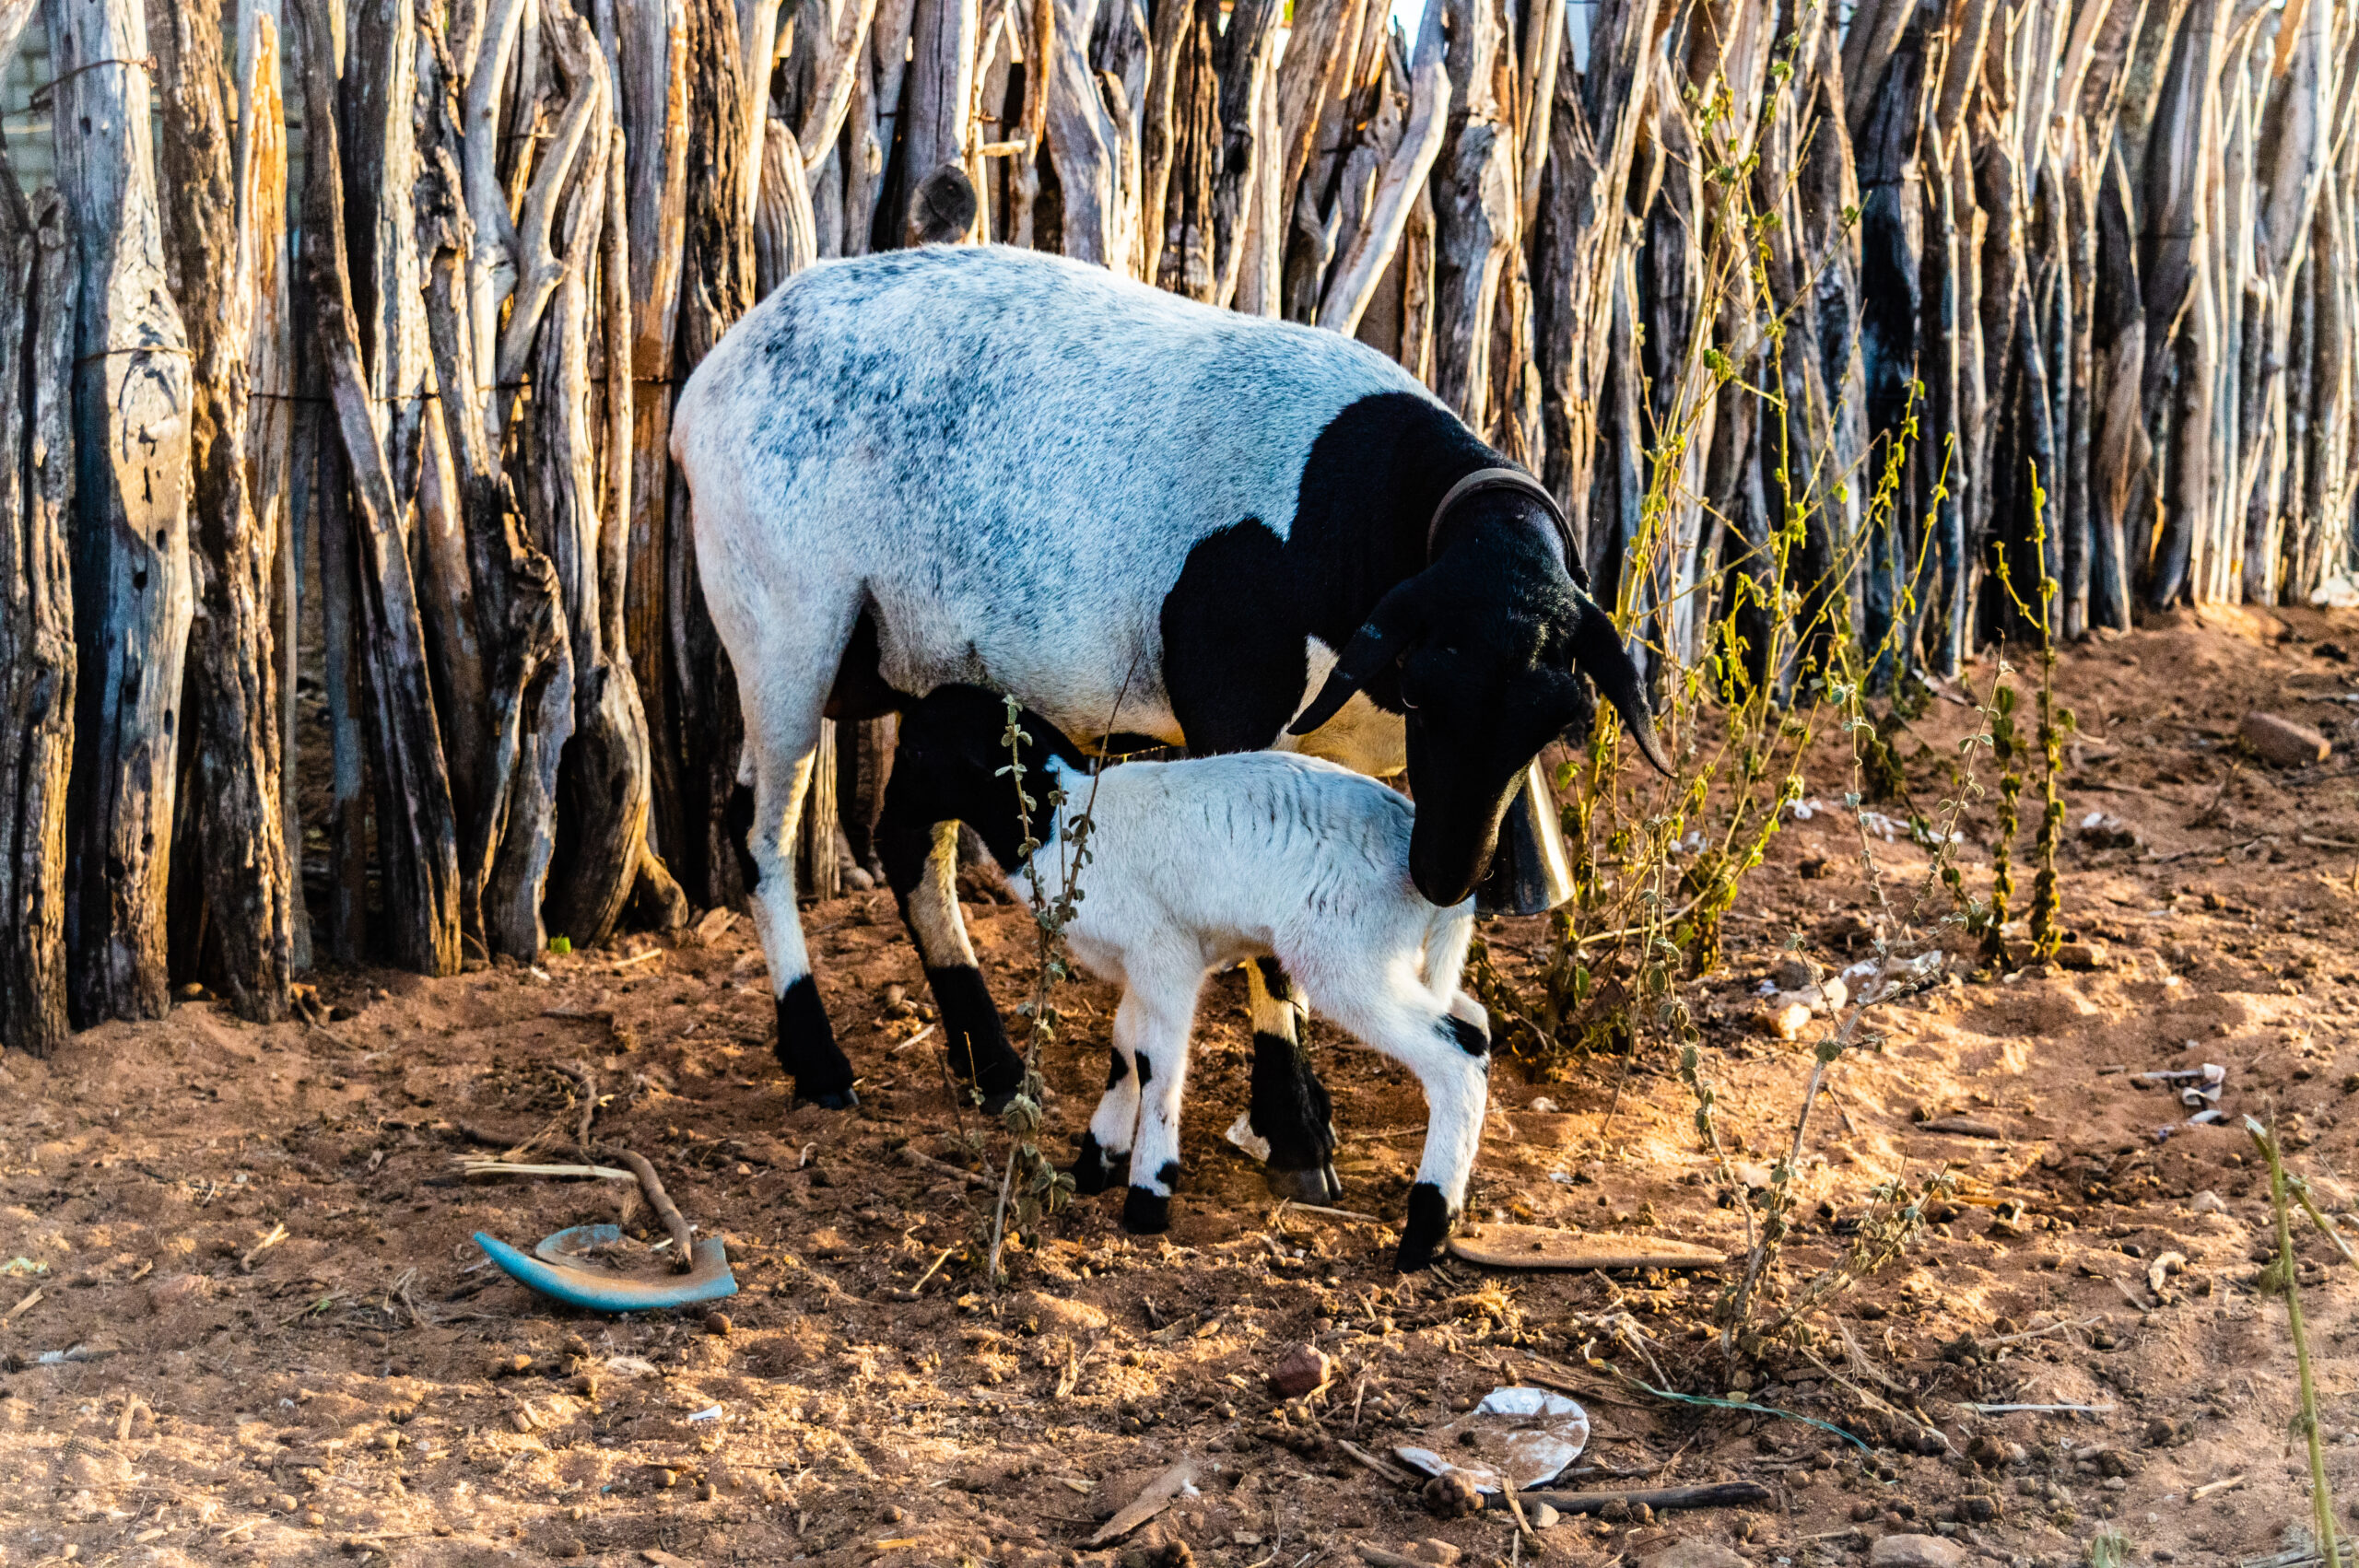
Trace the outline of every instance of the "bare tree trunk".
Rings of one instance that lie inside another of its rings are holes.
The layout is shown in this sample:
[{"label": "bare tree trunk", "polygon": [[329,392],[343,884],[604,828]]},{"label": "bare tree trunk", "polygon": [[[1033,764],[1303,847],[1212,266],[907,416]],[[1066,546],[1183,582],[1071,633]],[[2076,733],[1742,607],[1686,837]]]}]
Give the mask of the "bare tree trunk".
[{"label": "bare tree trunk", "polygon": [[1347,333],[1354,332],[1386,270],[1391,266],[1417,195],[1426,186],[1442,148],[1448,127],[1450,87],[1441,60],[1423,60],[1414,67],[1413,110],[1396,149],[1384,165],[1364,220],[1357,227],[1327,287],[1317,321],[1320,327]]},{"label": "bare tree trunk", "polygon": [[237,36],[232,15],[156,3],[153,21],[164,105],[162,143],[172,290],[186,314],[195,372],[192,445],[194,481],[192,533],[202,611],[192,622],[186,680],[187,715],[195,726],[197,814],[204,852],[183,874],[201,875],[220,965],[217,977],[237,1013],[254,1022],[275,1022],[287,1012],[293,958],[293,882],[281,812],[280,760],[269,604],[274,537],[253,508],[247,464],[250,384],[246,361],[253,302],[241,263],[250,240],[240,232],[241,203],[229,125],[238,99],[225,49]]},{"label": "bare tree trunk", "polygon": [[[542,906],[554,844],[558,766],[574,722],[572,659],[555,568],[530,539],[513,486],[490,445],[497,376],[487,365],[493,345],[475,342],[471,301],[492,262],[474,251],[479,238],[465,212],[461,160],[488,156],[451,110],[452,64],[438,49],[428,99],[426,161],[415,196],[416,221],[424,252],[423,314],[440,397],[426,436],[438,484],[453,495],[467,547],[478,644],[484,650],[486,755],[461,809],[458,842],[464,928],[489,949],[529,958],[544,946]],[[489,113],[468,118],[477,126],[490,122]],[[478,69],[493,65],[479,53]]]},{"label": "bare tree trunk", "polygon": [[184,327],[166,285],[155,181],[147,29],[136,0],[43,0],[55,79],[52,101],[60,187],[71,216],[80,283],[75,380],[76,556],[74,571],[78,672],[73,775],[74,873],[67,915],[76,1022],[160,1017],[169,1008],[166,901],[175,797],[175,753],[185,647],[193,608],[188,526],[193,378]]},{"label": "bare tree trunk", "polygon": [[2225,0],[2193,0],[2178,35],[2148,145],[2141,255],[2148,337],[2142,405],[2160,425],[2165,454],[2165,521],[2146,589],[2150,603],[2167,606],[2187,588],[2199,534],[2212,509],[2212,401],[2220,351],[2219,326],[2205,273],[2212,241],[2204,177],[2220,146],[2215,88],[2230,6]]},{"label": "bare tree trunk", "polygon": [[906,93],[903,145],[910,187],[945,165],[965,166],[968,158],[980,24],[979,0],[916,0]]},{"label": "bare tree trunk", "polygon": [[245,456],[256,526],[268,542],[268,557],[276,576],[276,675],[282,850],[289,879],[289,948],[295,972],[311,967],[311,932],[302,883],[302,831],[297,783],[299,664],[301,597],[297,484],[291,438],[299,407],[294,367],[296,333],[288,252],[288,150],[277,0],[239,0],[239,103],[235,126],[241,289],[249,301],[250,329],[247,355],[252,393]]},{"label": "bare tree trunk", "polygon": [[[76,650],[69,544],[75,482],[73,392],[77,282],[62,205],[55,192],[45,192],[27,210],[4,150],[0,150],[0,300],[7,301],[0,320],[0,720],[12,743],[0,750],[0,1045],[47,1056],[68,1033],[65,921],[69,872],[66,810],[75,723]],[[0,14],[0,58],[15,47],[13,31]]]},{"label": "bare tree trunk", "polygon": [[[727,134],[722,106],[742,100],[743,64],[729,0],[692,0],[688,38],[689,136],[687,219],[674,379],[683,382],[732,323],[752,307],[755,278],[750,200],[755,170],[740,144]],[[675,731],[669,740],[682,758],[680,786],[687,846],[668,858],[692,896],[707,907],[742,903],[737,828],[728,820],[743,734],[734,673],[705,609],[695,561],[686,488],[674,474],[666,571]]]},{"label": "bare tree trunk", "polygon": [[1541,375],[1546,483],[1574,520],[1578,536],[1585,528],[1597,418],[1613,309],[1605,260],[1618,245],[1626,212],[1625,191],[1648,82],[1643,62],[1655,43],[1659,0],[1606,0],[1592,11],[1588,71],[1576,70],[1572,52],[1561,52],[1550,124],[1551,152],[1543,175],[1541,226],[1534,241],[1535,356]]},{"label": "bare tree trunk", "polygon": [[1130,0],[1056,0],[1052,45],[1043,67],[1049,74],[1047,102],[1048,146],[1062,194],[1062,253],[1103,266],[1123,276],[1138,276],[1141,273],[1139,196],[1142,180],[1138,117],[1119,73],[1101,73],[1091,59],[1092,30],[1100,8],[1126,6]]},{"label": "bare tree trunk", "polygon": [[652,789],[649,837],[657,853],[673,859],[685,855],[690,843],[673,707],[666,592],[671,542],[669,432],[675,389],[672,374],[683,248],[673,240],[685,229],[688,139],[687,0],[615,0],[630,227],[631,372],[633,386],[629,523],[623,603],[625,640],[651,736]]},{"label": "bare tree trunk", "polygon": [[[846,255],[863,255],[871,252],[886,193],[886,181],[898,129],[903,122],[908,54],[915,0],[877,0],[853,113],[855,132],[851,146],[854,160],[847,188]],[[1028,72],[1037,76],[1041,68],[1036,62]]]},{"label": "bare tree trunk", "polygon": [[377,787],[377,842],[394,962],[426,974],[454,974],[460,965],[460,885],[455,818],[427,666],[427,651],[393,480],[360,354],[346,256],[327,0],[298,0],[298,50],[304,78],[307,178],[303,249],[318,341],[352,482],[350,499],[360,661],[367,677]]}]

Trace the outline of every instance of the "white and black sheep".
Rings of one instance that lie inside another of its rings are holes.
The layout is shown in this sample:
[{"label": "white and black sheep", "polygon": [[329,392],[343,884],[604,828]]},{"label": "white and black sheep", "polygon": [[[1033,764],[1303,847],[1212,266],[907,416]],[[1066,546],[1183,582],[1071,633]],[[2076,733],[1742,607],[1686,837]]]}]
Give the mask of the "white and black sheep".
[{"label": "white and black sheep", "polygon": [[[1441,908],[1421,895],[1409,872],[1414,809],[1397,790],[1323,759],[1271,752],[1106,766],[1093,775],[1078,749],[1038,714],[1023,713],[1025,787],[1042,803],[1032,818],[1039,848],[1024,855],[1003,698],[967,685],[942,686],[906,712],[879,832],[889,879],[905,901],[922,878],[932,825],[956,817],[978,828],[1018,895],[1055,897],[1066,876],[1071,819],[1086,807],[1093,824],[1067,943],[1083,968],[1121,987],[1108,1085],[1083,1140],[1074,1176],[1086,1192],[1127,1181],[1123,1224],[1133,1233],[1162,1233],[1180,1171],[1179,1125],[1198,995],[1212,971],[1273,956],[1322,1014],[1415,1076],[1428,1103],[1427,1134],[1397,1255],[1402,1269],[1430,1262],[1462,1206],[1486,1106],[1489,1044],[1483,1009],[1457,987],[1473,926],[1473,898]],[[1050,813],[1050,790],[1063,791],[1064,809]]]},{"label": "white and black sheep", "polygon": [[[1490,862],[1502,816],[1537,752],[1591,714],[1585,674],[1611,698],[1649,760],[1661,761],[1635,668],[1592,600],[1555,505],[1395,363],[1344,335],[1211,309],[1073,261],[993,247],[934,247],[820,263],[796,275],[735,325],[687,382],[675,413],[671,449],[688,484],[701,588],[735,671],[744,709],[755,913],[778,1003],[778,1056],[801,1096],[836,1106],[854,1102],[853,1078],[811,980],[788,857],[823,717],[867,718],[958,681],[1010,692],[1073,735],[1125,731],[1207,754],[1286,745],[1376,775],[1405,771],[1418,802],[1409,872],[1428,899],[1457,905]],[[909,910],[957,1066],[990,1097],[1011,1094],[1021,1071],[979,974],[957,908],[946,832]],[[1273,1143],[1273,1188],[1314,1199],[1333,1188],[1324,1096],[1293,1037],[1296,1010],[1256,973],[1254,1128]]]}]

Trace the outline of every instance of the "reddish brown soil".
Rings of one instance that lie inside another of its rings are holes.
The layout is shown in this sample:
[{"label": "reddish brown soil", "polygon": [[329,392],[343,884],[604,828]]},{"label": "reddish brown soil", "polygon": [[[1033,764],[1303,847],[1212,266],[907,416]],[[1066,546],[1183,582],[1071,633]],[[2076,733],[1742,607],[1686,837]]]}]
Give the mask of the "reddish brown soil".
[{"label": "reddish brown soil", "polygon": [[[2348,711],[2328,700],[2359,688],[2359,624],[2236,614],[2159,626],[2074,654],[2060,681],[2084,728],[2068,773],[2070,821],[2103,809],[2136,826],[2140,848],[2066,849],[2065,913],[2108,967],[1974,974],[1875,1013],[1813,1121],[1791,1280],[1825,1263],[1873,1182],[1954,1166],[1962,1190],[1921,1246],[1817,1316],[1827,1367],[1774,1350],[1751,1395],[1868,1436],[1872,1456],[1813,1426],[1655,1400],[1584,1362],[1584,1352],[1690,1392],[1724,1392],[1731,1372],[1707,1336],[1711,1278],[1489,1275],[1460,1264],[1404,1281],[1389,1266],[1423,1110],[1402,1075],[1320,1033],[1344,1139],[1344,1207],[1381,1223],[1273,1213],[1256,1170],[1221,1139],[1246,1091],[1242,994],[1232,978],[1213,986],[1203,1015],[1177,1227],[1167,1239],[1126,1239],[1110,1197],[1055,1216],[997,1293],[963,1260],[988,1199],[934,1162],[964,1159],[933,1038],[897,1052],[917,1021],[880,1017],[885,985],[922,986],[885,895],[852,895],[807,912],[823,991],[864,1080],[857,1116],[789,1110],[769,1053],[765,974],[743,921],[704,947],[631,937],[614,948],[432,982],[381,971],[322,977],[340,1022],[255,1029],[199,1000],[158,1024],[95,1029],[47,1063],[7,1054],[0,1167],[0,1563],[321,1562],[371,1551],[407,1565],[523,1561],[1112,1563],[1082,1549],[1095,1524],[1182,1455],[1201,1461],[1200,1488],[1115,1551],[1188,1544],[1199,1562],[1293,1568],[1438,1537],[1471,1560],[1645,1558],[1672,1541],[1720,1543],[1766,1566],[1848,1562],[1888,1532],[1952,1533],[1969,1559],[2061,1564],[2109,1520],[2145,1555],[2209,1561],[2272,1550],[2306,1513],[2285,1307],[2255,1289],[2267,1183],[2233,1127],[2154,1130],[2187,1113],[2114,1070],[2222,1063],[2229,1114],[2275,1111],[2324,1208],[2349,1211],[2359,819]],[[1472,1212],[1737,1246],[1742,1224],[1697,1144],[1689,1094],[1654,1047],[1542,1083],[1502,1063]],[[577,1062],[608,1093],[598,1132],[653,1157],[688,1216],[728,1236],[742,1286],[722,1337],[695,1312],[620,1321],[557,1310],[485,1265],[473,1232],[521,1241],[623,1211],[622,1184],[459,1177],[463,1124],[568,1157]],[[1751,1478],[1774,1490],[1769,1505],[1606,1522],[1573,1517],[1522,1543],[1500,1514],[1443,1522],[1332,1441],[1383,1452],[1509,1375],[1535,1369],[1580,1389],[1597,1430],[1579,1487],[1654,1466],[1652,1486]],[[1724,1130],[1757,1160],[1789,1138],[1810,1054],[1752,1030],[1750,989],[1792,933],[1825,960],[1873,906],[1858,869],[1855,816],[1838,805],[1783,832],[1740,902],[1728,969],[1694,988]],[[2312,1232],[2299,1245],[2335,1481],[2359,1500],[2359,1361],[2347,1344],[2355,1278]],[[1109,992],[1089,985],[1047,1067],[1050,1147],[1069,1150],[1102,1082]],[[2292,774],[2233,763],[2236,721],[2261,704],[2322,727],[2338,744],[2330,763]],[[1031,934],[1020,910],[974,906],[977,943],[1004,1006],[1025,990]],[[1305,1339],[1337,1359],[1334,1384],[1283,1426],[1262,1373]],[[1971,710],[1936,702],[1900,745],[1928,801]],[[2103,1413],[1972,1415],[1967,1402],[2089,1403]],[[1985,882],[1988,802],[1966,818],[1968,883]],[[1878,840],[1889,887],[1905,895],[1919,857]],[[1839,803],[1849,782],[1829,751],[1808,792]],[[1492,934],[1508,965],[1540,939],[1528,921]],[[1931,1131],[1919,1118],[1964,1115],[1999,1137]],[[1907,1452],[1921,1417],[1960,1457]],[[2186,1268],[2150,1289],[2149,1265],[2175,1251]]]}]

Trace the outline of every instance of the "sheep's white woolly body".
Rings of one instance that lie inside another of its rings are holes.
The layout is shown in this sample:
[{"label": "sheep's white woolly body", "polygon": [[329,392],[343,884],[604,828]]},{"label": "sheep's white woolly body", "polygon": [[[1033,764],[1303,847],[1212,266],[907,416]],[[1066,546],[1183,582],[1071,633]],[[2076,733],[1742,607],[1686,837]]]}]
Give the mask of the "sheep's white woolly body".
[{"label": "sheep's white woolly body", "polygon": [[[1416,1181],[1434,1185],[1454,1215],[1462,1204],[1485,1110],[1487,1062],[1481,1006],[1456,989],[1473,930],[1473,902],[1438,909],[1417,894],[1407,872],[1413,807],[1386,786],[1321,760],[1266,753],[1107,767],[1096,778],[1050,765],[1073,810],[1089,802],[1091,860],[1079,879],[1085,895],[1066,933],[1074,956],[1090,971],[1124,988],[1112,1036],[1121,1068],[1090,1122],[1091,1138],[1117,1168],[1127,1151],[1132,1189],[1168,1200],[1179,1168],[1179,1120],[1196,1000],[1207,973],[1256,956],[1275,955],[1311,1007],[1416,1076],[1429,1103],[1428,1134]],[[1028,897],[1034,874],[1061,886],[1068,841],[1058,831],[1009,882]]]},{"label": "sheep's white woolly body", "polygon": [[[1093,737],[1111,728],[1181,741],[1162,681],[1161,631],[1155,615],[1197,540],[1250,516],[1285,538],[1311,444],[1344,406],[1376,392],[1429,393],[1394,362],[1342,335],[1214,311],[1077,263],[1023,251],[957,257],[924,250],[812,267],[762,303],[718,345],[682,391],[674,449],[693,490],[698,565],[712,615],[729,647],[841,649],[865,600],[874,603],[885,680],[911,696],[957,681],[1015,693],[1070,734]],[[757,701],[790,732],[816,723],[822,692],[778,690],[741,667],[749,719]],[[1398,748],[1399,720],[1386,718],[1378,744]],[[778,658],[769,666],[809,685],[800,662]],[[1314,647],[1314,668],[1322,675],[1334,652]]]}]

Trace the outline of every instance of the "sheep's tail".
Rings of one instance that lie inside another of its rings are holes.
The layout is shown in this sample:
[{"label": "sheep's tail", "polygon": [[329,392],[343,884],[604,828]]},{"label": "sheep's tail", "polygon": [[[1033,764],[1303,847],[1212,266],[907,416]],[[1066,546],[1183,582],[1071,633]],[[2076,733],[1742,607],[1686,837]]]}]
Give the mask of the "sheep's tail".
[{"label": "sheep's tail", "polygon": [[1445,1004],[1458,987],[1473,933],[1475,908],[1472,898],[1448,908],[1434,908],[1429,918],[1424,942],[1424,965],[1426,980],[1435,996]]}]

